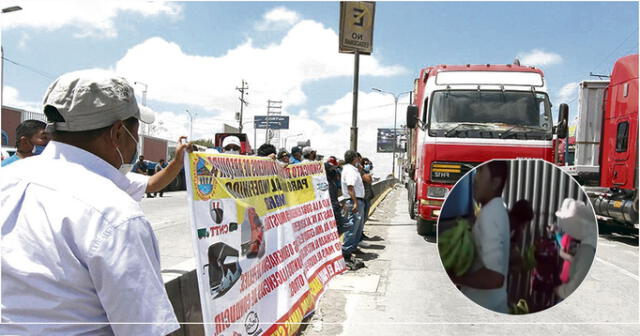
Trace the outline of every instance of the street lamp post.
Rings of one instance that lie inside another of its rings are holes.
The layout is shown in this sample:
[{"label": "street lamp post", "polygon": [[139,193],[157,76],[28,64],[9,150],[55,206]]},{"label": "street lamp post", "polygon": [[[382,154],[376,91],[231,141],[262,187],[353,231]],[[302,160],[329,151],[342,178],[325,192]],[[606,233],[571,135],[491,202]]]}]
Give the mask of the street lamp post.
[{"label": "street lamp post", "polygon": [[190,128],[189,137],[189,141],[192,141],[192,131],[193,119],[197,116],[197,112],[192,114],[188,109],[185,110],[189,116],[190,120]]},{"label": "street lamp post", "polygon": [[395,161],[396,157],[397,135],[396,125],[397,113],[397,108],[399,96],[406,93],[410,93],[412,91],[399,92],[401,93],[396,94],[376,88],[372,88],[373,91],[379,92],[384,94],[388,94],[392,96],[393,95],[395,108],[394,109],[394,126],[393,130],[394,134],[393,151],[392,166],[392,175],[394,179],[395,177]]},{"label": "street lamp post", "polygon": [[[142,100],[141,105],[146,107],[146,99],[148,87],[149,86],[145,83],[143,83],[138,81],[134,81],[134,85],[140,85],[144,87],[144,88],[142,92]],[[143,134],[148,135],[148,127],[147,125],[143,123],[142,126]]]},{"label": "street lamp post", "polygon": [[286,149],[287,139],[293,137],[301,136],[304,133],[300,133],[298,134],[285,137],[284,145],[285,151]]},{"label": "street lamp post", "polygon": [[[0,43],[0,110],[2,109],[3,103],[3,88],[4,68],[4,56],[3,47]],[[12,7],[7,7],[2,9],[1,13],[4,14],[21,10],[23,9],[19,6],[10,6]]]}]

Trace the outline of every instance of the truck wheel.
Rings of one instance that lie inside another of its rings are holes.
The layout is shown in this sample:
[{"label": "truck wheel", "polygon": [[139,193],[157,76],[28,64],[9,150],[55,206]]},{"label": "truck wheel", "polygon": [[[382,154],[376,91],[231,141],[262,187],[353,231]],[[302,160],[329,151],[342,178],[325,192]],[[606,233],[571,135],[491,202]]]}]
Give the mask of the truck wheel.
[{"label": "truck wheel", "polygon": [[415,220],[416,218],[416,203],[417,202],[409,200],[409,215],[412,220]]},{"label": "truck wheel", "polygon": [[422,236],[431,236],[435,235],[435,222],[422,219],[423,218],[418,218],[417,223],[417,233]]}]

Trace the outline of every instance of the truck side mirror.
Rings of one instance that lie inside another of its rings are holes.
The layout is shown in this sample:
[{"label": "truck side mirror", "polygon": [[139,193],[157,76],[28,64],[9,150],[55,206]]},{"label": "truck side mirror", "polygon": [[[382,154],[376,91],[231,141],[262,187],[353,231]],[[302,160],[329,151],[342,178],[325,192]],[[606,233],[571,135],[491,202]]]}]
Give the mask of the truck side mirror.
[{"label": "truck side mirror", "polygon": [[563,103],[559,105],[558,123],[556,129],[557,137],[560,138],[565,138],[567,137],[568,129],[568,116],[569,110],[568,105]]},{"label": "truck side mirror", "polygon": [[418,119],[417,117],[418,113],[418,109],[416,105],[409,105],[407,108],[406,122],[407,128],[412,129],[416,127],[417,125]]}]

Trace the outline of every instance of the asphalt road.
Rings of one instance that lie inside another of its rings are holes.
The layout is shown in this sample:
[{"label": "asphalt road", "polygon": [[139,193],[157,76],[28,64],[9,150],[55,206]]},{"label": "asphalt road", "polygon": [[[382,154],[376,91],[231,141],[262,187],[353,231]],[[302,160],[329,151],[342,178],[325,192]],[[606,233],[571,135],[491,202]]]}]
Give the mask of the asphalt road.
[{"label": "asphalt road", "polygon": [[303,336],[330,335],[466,335],[470,334],[513,335],[605,335],[639,335],[638,238],[633,236],[608,235],[600,237],[596,258],[589,274],[578,290],[558,305],[539,313],[524,315],[505,315],[486,310],[469,300],[449,281],[439,260],[436,244],[417,235],[414,221],[409,218],[407,213],[406,189],[399,188],[389,194],[365,227],[365,233],[381,237],[372,249],[364,249],[367,268],[345,273],[334,279],[304,331]]}]

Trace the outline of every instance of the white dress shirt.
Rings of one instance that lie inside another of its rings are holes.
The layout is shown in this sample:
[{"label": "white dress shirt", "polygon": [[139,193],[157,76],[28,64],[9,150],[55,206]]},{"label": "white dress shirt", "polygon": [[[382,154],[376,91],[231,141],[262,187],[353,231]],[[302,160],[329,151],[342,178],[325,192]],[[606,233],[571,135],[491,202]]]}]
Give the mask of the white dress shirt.
[{"label": "white dress shirt", "polygon": [[349,197],[348,186],[353,186],[357,198],[364,198],[365,192],[363,183],[362,178],[358,169],[354,166],[350,164],[345,164],[342,171],[341,176],[341,184],[342,194],[347,197]]},{"label": "white dress shirt", "polygon": [[[158,246],[155,236],[139,205],[125,192],[131,182],[112,166],[93,154],[73,146],[51,141],[41,155],[23,160],[3,168],[0,175],[0,221],[2,225],[2,322],[15,324],[0,324],[0,334],[61,335],[81,334],[118,335],[166,335],[179,327],[161,277]],[[110,324],[110,322],[139,322],[156,324]],[[54,322],[63,324],[23,324],[26,322]],[[70,324],[66,323],[96,323],[92,324]]]},{"label": "white dress shirt", "polygon": [[496,197],[482,207],[477,219],[472,228],[472,234],[475,246],[475,256],[470,271],[476,271],[483,267],[503,275],[504,279],[502,287],[495,289],[479,289],[463,286],[461,287],[461,291],[469,298],[478,304],[488,309],[499,312],[508,313],[507,293],[506,288],[509,262],[510,242],[510,236],[508,214],[502,198]]}]

